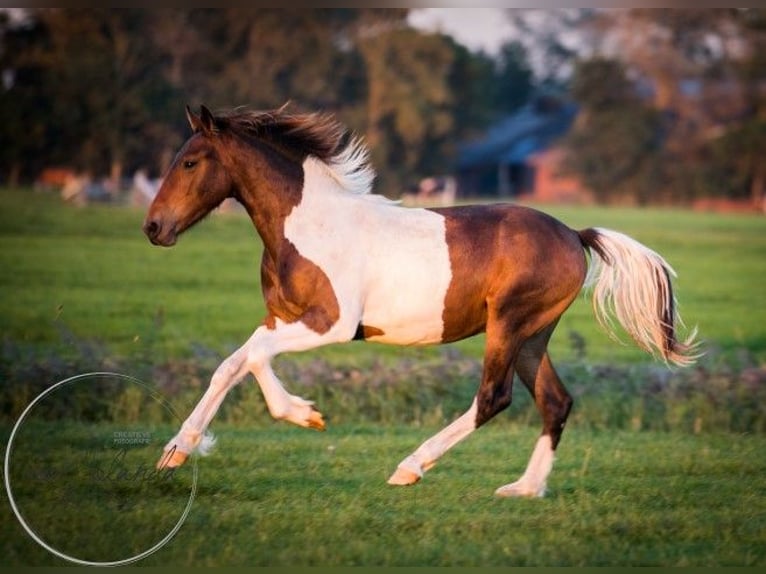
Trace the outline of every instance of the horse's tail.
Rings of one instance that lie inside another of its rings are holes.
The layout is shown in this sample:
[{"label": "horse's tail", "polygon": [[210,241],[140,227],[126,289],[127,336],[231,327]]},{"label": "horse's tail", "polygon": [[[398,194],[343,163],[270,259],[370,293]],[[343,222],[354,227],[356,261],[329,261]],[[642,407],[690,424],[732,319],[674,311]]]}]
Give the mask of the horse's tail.
[{"label": "horse's tail", "polygon": [[598,321],[611,337],[617,339],[612,318],[617,320],[640,348],[671,363],[682,366],[691,364],[699,357],[695,341],[696,329],[681,343],[676,337],[676,322],[683,324],[675,309],[675,302],[670,278],[676,273],[660,255],[628,236],[611,230],[596,228],[590,228],[578,232],[582,244],[596,255],[592,257],[584,287],[593,289],[593,308]]}]

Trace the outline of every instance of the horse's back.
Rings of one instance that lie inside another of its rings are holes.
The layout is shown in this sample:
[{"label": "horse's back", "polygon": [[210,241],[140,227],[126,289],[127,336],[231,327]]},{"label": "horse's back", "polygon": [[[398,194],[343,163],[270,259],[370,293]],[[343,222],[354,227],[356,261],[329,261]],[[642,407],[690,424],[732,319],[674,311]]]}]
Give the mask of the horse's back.
[{"label": "horse's back", "polygon": [[400,344],[424,344],[450,342],[468,337],[485,330],[489,311],[506,306],[521,317],[564,301],[571,301],[582,286],[586,269],[584,252],[577,233],[553,217],[535,210],[510,204],[492,204],[430,209],[411,209],[388,205],[364,215],[370,220],[361,222],[368,233],[359,237],[356,248],[364,251],[364,298],[361,322],[373,341]]}]

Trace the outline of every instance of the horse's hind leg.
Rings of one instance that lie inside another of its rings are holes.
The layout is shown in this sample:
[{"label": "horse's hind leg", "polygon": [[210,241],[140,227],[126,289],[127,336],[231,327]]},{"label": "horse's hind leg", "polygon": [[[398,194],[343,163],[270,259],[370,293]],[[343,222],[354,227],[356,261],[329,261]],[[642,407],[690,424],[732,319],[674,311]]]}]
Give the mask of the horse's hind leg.
[{"label": "horse's hind leg", "polygon": [[543,420],[543,429],[522,477],[515,482],[498,488],[496,492],[497,496],[544,496],[547,478],[551,472],[556,449],[573,402],[571,397],[565,389],[550,361],[547,351],[547,344],[556,323],[525,342],[518,355],[515,368],[520,378],[533,396]]},{"label": "horse's hind leg", "polygon": [[476,400],[474,400],[470,408],[462,415],[438,433],[423,443],[417,450],[402,461],[389,479],[388,484],[401,486],[413,484],[419,481],[425,471],[429,470],[446,451],[475,430],[476,408]]},{"label": "horse's hind leg", "polygon": [[444,453],[498,413],[510,405],[513,376],[513,363],[518,339],[510,335],[516,331],[504,321],[490,321],[487,326],[487,336],[482,381],[476,396],[469,409],[452,423],[422,444],[417,450],[402,461],[387,482],[393,485],[406,485],[413,484],[421,478],[424,472],[431,468]]}]

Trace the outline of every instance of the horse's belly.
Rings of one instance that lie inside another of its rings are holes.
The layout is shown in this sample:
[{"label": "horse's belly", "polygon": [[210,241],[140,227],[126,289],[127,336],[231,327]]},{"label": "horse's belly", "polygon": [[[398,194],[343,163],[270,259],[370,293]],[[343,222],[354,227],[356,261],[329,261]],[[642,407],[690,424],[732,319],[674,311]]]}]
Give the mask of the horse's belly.
[{"label": "horse's belly", "polygon": [[362,324],[367,334],[364,340],[383,343],[401,345],[428,345],[442,342],[443,322],[440,316],[438,321],[430,317],[413,317],[404,323],[389,323],[390,317],[376,317],[372,315],[363,319]]}]

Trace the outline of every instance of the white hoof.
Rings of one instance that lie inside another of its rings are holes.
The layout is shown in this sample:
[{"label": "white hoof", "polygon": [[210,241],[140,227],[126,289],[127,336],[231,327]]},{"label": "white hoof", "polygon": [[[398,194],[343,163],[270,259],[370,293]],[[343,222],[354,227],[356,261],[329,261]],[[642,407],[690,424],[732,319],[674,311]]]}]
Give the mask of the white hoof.
[{"label": "white hoof", "polygon": [[398,467],[396,470],[387,481],[389,485],[402,486],[412,485],[418,482],[421,478],[421,476],[405,468]]},{"label": "white hoof", "polygon": [[544,485],[537,487],[521,481],[519,481],[502,486],[495,491],[495,495],[499,497],[525,497],[529,498],[544,497],[546,489]]},{"label": "white hoof", "polygon": [[160,459],[156,465],[156,470],[174,469],[179,467],[185,463],[188,457],[188,453],[183,452],[179,450],[174,446],[169,449],[164,451]]}]

